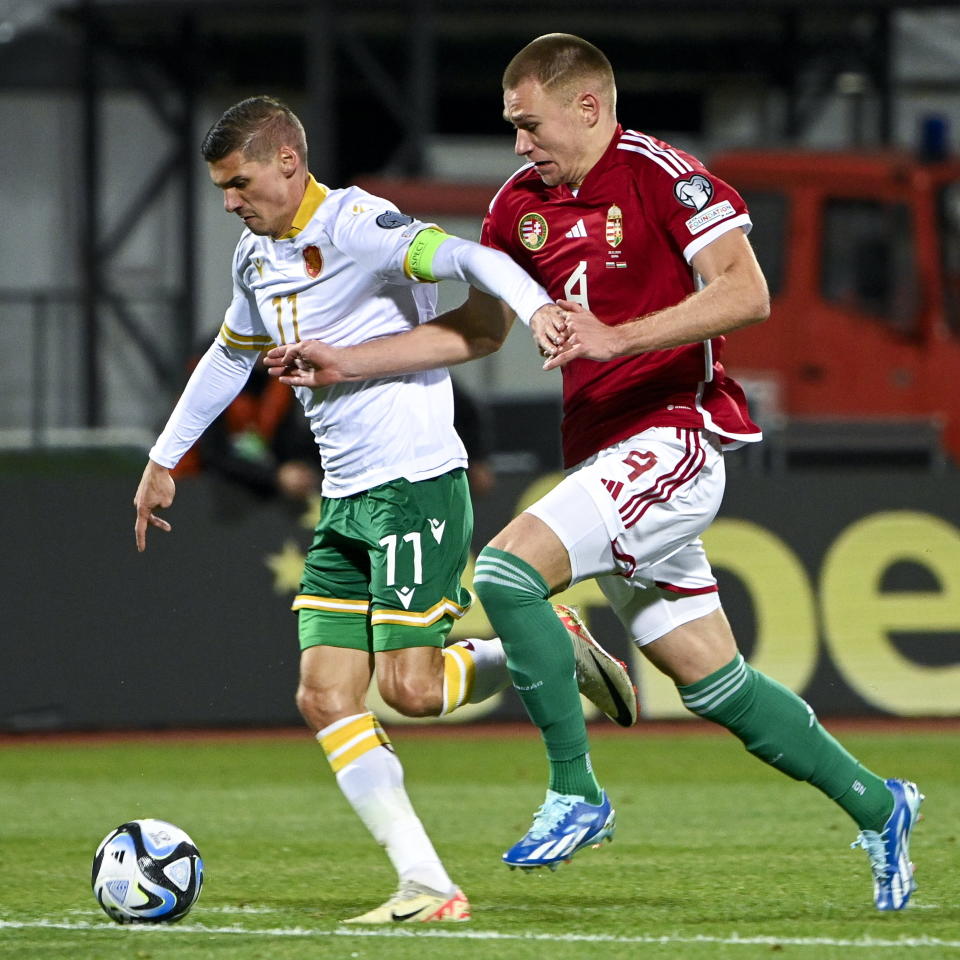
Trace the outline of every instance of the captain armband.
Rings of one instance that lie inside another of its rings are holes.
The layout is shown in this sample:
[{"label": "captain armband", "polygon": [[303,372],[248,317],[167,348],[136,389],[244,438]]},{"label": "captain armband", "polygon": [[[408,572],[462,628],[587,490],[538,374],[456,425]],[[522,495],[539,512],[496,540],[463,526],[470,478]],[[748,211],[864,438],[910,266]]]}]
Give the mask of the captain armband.
[{"label": "captain armband", "polygon": [[437,227],[429,227],[422,230],[415,236],[408,249],[405,261],[405,267],[408,274],[415,279],[428,282],[437,282],[439,278],[435,276],[432,269],[434,256],[438,248],[451,236]]}]

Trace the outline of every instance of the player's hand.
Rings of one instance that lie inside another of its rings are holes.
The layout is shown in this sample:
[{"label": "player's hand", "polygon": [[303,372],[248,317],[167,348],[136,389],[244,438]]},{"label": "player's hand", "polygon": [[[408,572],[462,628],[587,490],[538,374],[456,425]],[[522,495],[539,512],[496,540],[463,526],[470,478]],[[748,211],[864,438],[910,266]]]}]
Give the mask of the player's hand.
[{"label": "player's hand", "polygon": [[544,371],[562,367],[575,358],[591,359],[601,361],[610,360],[623,354],[622,338],[616,327],[606,325],[591,312],[579,304],[571,301],[561,300],[556,302],[564,313],[564,338],[556,345],[553,355],[548,358],[543,366]]},{"label": "player's hand", "polygon": [[171,525],[156,514],[154,510],[170,507],[175,496],[175,483],[168,469],[148,460],[133,501],[137,514],[135,525],[135,535],[138,552],[143,552],[146,548],[147,526],[153,526],[166,532],[171,532]]},{"label": "player's hand", "polygon": [[346,378],[339,362],[341,350],[317,340],[306,340],[273,348],[265,354],[263,361],[267,367],[268,373],[287,385],[317,388],[341,382]]},{"label": "player's hand", "polygon": [[559,345],[563,343],[566,335],[564,313],[556,304],[545,304],[534,313],[530,321],[530,329],[538,349],[542,356],[549,358],[554,356]]}]

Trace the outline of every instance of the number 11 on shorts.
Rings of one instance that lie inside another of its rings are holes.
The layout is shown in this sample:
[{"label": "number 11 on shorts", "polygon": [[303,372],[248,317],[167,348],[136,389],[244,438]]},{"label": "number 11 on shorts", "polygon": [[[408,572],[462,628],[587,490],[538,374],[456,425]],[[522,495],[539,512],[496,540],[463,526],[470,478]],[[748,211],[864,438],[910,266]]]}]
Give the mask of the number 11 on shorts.
[{"label": "number 11 on shorts", "polygon": [[[386,585],[391,586],[396,585],[396,561],[398,538],[394,533],[381,539],[379,545],[386,548],[387,554],[387,572]],[[423,584],[422,556],[422,550],[420,534],[417,530],[403,536],[402,541],[413,544],[414,564],[414,571],[413,584]]]}]

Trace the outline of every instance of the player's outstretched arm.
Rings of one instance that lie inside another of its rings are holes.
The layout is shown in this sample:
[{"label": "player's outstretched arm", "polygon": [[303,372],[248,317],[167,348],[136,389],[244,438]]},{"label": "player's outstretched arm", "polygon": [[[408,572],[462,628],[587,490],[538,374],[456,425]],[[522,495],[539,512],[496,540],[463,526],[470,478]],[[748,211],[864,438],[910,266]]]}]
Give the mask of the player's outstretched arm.
[{"label": "player's outstretched arm", "polygon": [[135,527],[137,548],[141,553],[146,549],[147,526],[153,526],[168,532],[172,528],[153,511],[171,506],[175,493],[175,484],[169,472],[204,431],[240,392],[257,358],[255,351],[231,349],[215,341],[197,364],[163,431],[150,451],[149,458],[134,499],[137,516]]},{"label": "player's outstretched arm", "polygon": [[147,526],[153,526],[170,533],[171,525],[155,513],[157,509],[170,507],[175,496],[175,484],[169,470],[151,460],[148,460],[133,501],[136,511],[135,534],[138,552],[143,552],[146,548]]},{"label": "player's outstretched arm", "polygon": [[563,315],[545,290],[503,252],[425,228],[411,242],[405,258],[407,275],[425,281],[456,279],[471,284],[467,300],[459,307],[409,331],[341,349],[312,340],[273,348],[264,359],[270,373],[288,385],[318,388],[342,382],[380,378],[455,365],[490,354],[503,344],[515,314],[533,329],[534,338],[544,355],[550,355],[563,327]]},{"label": "player's outstretched arm", "polygon": [[576,303],[559,300],[559,305],[566,313],[566,330],[554,356],[546,361],[544,369],[560,368],[574,358],[602,360],[700,342],[767,319],[769,312],[769,296],[765,280],[748,241],[740,230],[733,230],[714,240],[694,256],[692,265],[705,282],[705,286],[676,305],[634,320],[613,326],[605,325],[592,313]]},{"label": "player's outstretched arm", "polygon": [[[513,311],[494,297],[471,287],[467,300],[460,306],[409,331],[347,347],[337,348],[321,341],[309,340],[276,347],[263,357],[269,373],[288,385],[318,388],[342,382],[382,378],[459,364],[494,353],[503,344],[512,323]],[[549,345],[548,337],[556,336],[556,325],[562,324],[562,312],[554,304],[546,304],[535,310],[532,326],[544,332],[544,342]]]},{"label": "player's outstretched arm", "polygon": [[268,372],[288,385],[317,388],[343,382],[382,378],[460,364],[492,353],[502,345],[512,321],[512,313],[494,298],[471,288],[467,299],[462,305],[408,331],[346,347],[335,347],[320,341],[308,340],[273,348],[264,357]]}]

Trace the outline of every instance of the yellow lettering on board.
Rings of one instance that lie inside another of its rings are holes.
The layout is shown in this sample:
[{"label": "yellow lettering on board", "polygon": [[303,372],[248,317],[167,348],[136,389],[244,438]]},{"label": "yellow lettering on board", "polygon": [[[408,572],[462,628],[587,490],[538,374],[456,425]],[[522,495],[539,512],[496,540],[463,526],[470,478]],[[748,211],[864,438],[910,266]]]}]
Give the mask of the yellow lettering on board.
[{"label": "yellow lettering on board", "polygon": [[[960,531],[950,523],[931,514],[909,511],[893,511],[873,514],[848,526],[831,546],[822,564],[820,592],[825,636],[830,655],[846,683],[864,699],[879,708],[900,715],[950,715],[960,712],[960,665],[924,666],[903,655],[891,641],[891,633],[936,634],[960,634]],[[881,584],[885,573],[899,561],[922,565],[936,577],[941,589],[921,591],[884,591]]]},{"label": "yellow lettering on board", "polygon": [[[756,634],[750,661],[753,666],[796,692],[801,692],[807,685],[815,668],[818,644],[814,594],[807,573],[791,548],[773,533],[754,523],[736,519],[720,519],[715,522],[702,538],[713,569],[723,568],[738,578],[747,590],[753,606]],[[643,715],[650,718],[664,718],[690,716],[682,706],[674,682],[647,663],[640,653],[634,667],[641,675],[640,698]]]}]

